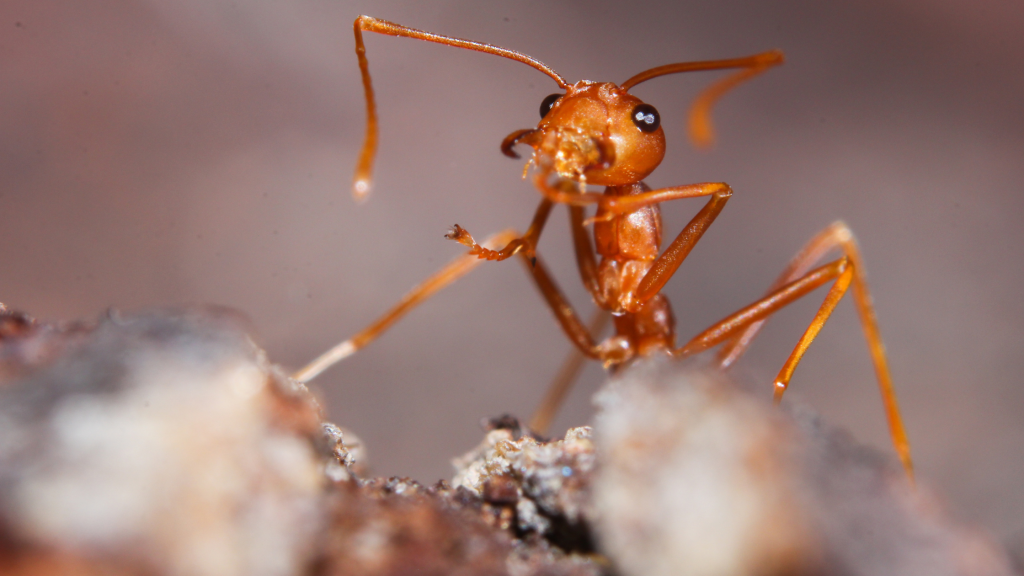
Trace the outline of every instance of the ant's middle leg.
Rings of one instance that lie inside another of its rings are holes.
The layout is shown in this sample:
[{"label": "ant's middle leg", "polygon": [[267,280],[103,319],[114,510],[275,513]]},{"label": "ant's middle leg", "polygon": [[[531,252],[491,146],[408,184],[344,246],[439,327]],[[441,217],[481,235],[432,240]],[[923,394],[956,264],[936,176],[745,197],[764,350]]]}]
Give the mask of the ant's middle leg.
[{"label": "ant's middle leg", "polygon": [[[607,363],[616,363],[624,361],[632,355],[632,350],[603,346],[597,343],[594,336],[601,333],[608,319],[608,313],[599,307],[588,325],[583,324],[554,281],[542,260],[538,259],[534,250],[488,250],[480,248],[465,230],[458,228],[449,237],[471,248],[471,253],[482,259],[502,260],[519,252],[526,267],[556,319],[574,346],[530,421],[530,429],[539,434],[544,434],[572,386],[585,358],[597,359]],[[589,289],[596,303],[600,303],[594,254],[584,226],[582,208],[570,206],[570,222],[576,246],[577,258],[584,285]],[[540,229],[544,222],[536,218],[530,230],[522,238],[535,243],[536,237],[531,231]],[[552,204],[547,200],[543,200],[537,214],[546,217]]]},{"label": "ant's middle leg", "polygon": [[[592,335],[599,335],[607,325],[610,315],[602,306],[603,298],[599,283],[595,253],[586,226],[583,206],[568,206],[571,230],[578,268],[583,285],[598,306],[588,324],[588,332]],[[529,428],[537,434],[545,435],[564,400],[573,386],[587,356],[578,346],[573,346],[530,420]]]},{"label": "ant's middle leg", "polygon": [[456,226],[447,237],[470,248],[469,254],[485,260],[503,260],[514,255],[519,255],[548,305],[566,334],[570,339],[585,356],[608,363],[620,363],[632,356],[632,350],[620,348],[606,349],[595,343],[590,331],[579,318],[556,284],[543,262],[538,258],[534,247],[553,205],[550,200],[544,198],[539,206],[529,229],[523,236],[514,239],[504,248],[500,250],[489,249],[478,244],[466,230]]},{"label": "ant's middle leg", "polygon": [[520,254],[527,270],[530,274],[556,319],[569,339],[585,356],[603,362],[606,366],[625,362],[635,355],[635,350],[623,339],[613,339],[600,344],[595,341],[590,328],[581,321],[573,308],[552,278],[546,266],[538,256],[529,259],[525,254]]},{"label": "ant's middle leg", "polygon": [[[565,358],[555,377],[551,382],[544,397],[538,405],[529,422],[529,429],[538,435],[546,435],[558,411],[578,377],[583,365],[587,358],[577,346],[573,346]],[[598,335],[604,331],[611,316],[605,309],[597,308],[587,325],[589,333],[593,335]]]},{"label": "ant's middle leg", "polygon": [[[477,244],[466,230],[456,226],[448,237],[470,248],[470,254],[482,259],[491,260],[502,260],[517,254],[521,257],[528,271],[563,330],[570,339],[585,356],[607,363],[620,363],[632,356],[633,350],[627,347],[613,346],[604,347],[595,342],[588,327],[582,322],[556,284],[543,262],[538,258],[534,247],[553,205],[549,199],[543,199],[540,204],[530,227],[524,235],[511,241],[504,249],[498,250],[488,249]],[[579,213],[573,219],[578,219]]]}]

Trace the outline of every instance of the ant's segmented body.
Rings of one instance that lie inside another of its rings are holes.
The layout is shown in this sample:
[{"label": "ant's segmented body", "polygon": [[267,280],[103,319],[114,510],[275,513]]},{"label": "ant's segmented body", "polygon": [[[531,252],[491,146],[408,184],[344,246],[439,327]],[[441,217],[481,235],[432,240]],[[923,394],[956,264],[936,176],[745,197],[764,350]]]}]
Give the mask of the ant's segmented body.
[{"label": "ant's segmented body", "polygon": [[[561,326],[580,352],[611,367],[660,352],[681,358],[723,344],[718,360],[724,368],[736,361],[771,314],[821,286],[832,283],[827,296],[775,380],[774,398],[778,403],[803,355],[851,284],[881,390],[893,441],[908,474],[913,474],[910,455],[858,248],[848,228],[839,221],[815,236],[791,262],[763,298],[725,318],[681,346],[676,346],[675,319],[662,289],[730,199],[733,190],[725,183],[706,183],[651,189],[643,181],[663,160],[666,142],[657,110],[628,91],[637,84],[668,74],[706,70],[739,69],[703,92],[690,112],[690,135],[698,145],[711,142],[710,110],[715,101],[734,86],[784,61],[781,51],[772,51],[737,59],[669,64],[642,72],[620,84],[583,81],[571,84],[541,62],[523,54],[495,46],[433,34],[362,15],[353,23],[367,106],[367,133],[352,189],[358,200],[368,195],[377,141],[376,107],[362,35],[364,31],[413,38],[496,55],[522,62],[550,76],[564,92],[543,99],[539,125],[510,133],[501,144],[502,153],[517,159],[516,144],[532,147],[533,183],[543,197],[528,230],[522,236],[507,230],[481,245],[464,229],[456,225],[447,237],[470,247],[468,252],[409,293],[399,304],[367,329],[332,349],[295,375],[305,382],[375,338],[412,307],[472,269],[480,260],[503,260],[519,254]],[[583,282],[596,305],[614,317],[614,335],[598,343],[559,290],[535,249],[554,203],[568,206],[578,268]],[[662,227],[658,204],[668,200],[707,197],[707,202],[664,251],[660,251]],[[559,399],[549,395],[539,426],[544,427]],[[816,267],[824,255],[836,248],[844,254],[838,259]],[[584,210],[594,204],[597,213],[587,220]],[[588,185],[605,186],[602,192],[590,191]],[[593,223],[593,245],[586,228]]]}]

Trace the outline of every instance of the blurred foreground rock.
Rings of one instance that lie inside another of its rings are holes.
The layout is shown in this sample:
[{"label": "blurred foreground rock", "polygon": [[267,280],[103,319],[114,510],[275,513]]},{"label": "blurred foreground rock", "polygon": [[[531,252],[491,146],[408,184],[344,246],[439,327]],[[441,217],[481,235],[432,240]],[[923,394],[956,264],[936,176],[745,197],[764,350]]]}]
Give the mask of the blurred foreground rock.
[{"label": "blurred foreground rock", "polygon": [[315,536],[321,532],[325,516],[320,502],[326,482],[314,444],[320,437],[319,411],[309,395],[278,374],[224,312],[153,313],[124,318],[108,317],[91,327],[32,325],[3,341],[5,373],[21,375],[0,384],[0,569],[3,574],[76,573],[138,573],[214,575],[292,574],[310,561]]},{"label": "blurred foreground rock", "polygon": [[895,459],[854,443],[845,433],[824,426],[814,413],[805,408],[775,410],[766,397],[747,394],[719,371],[684,366],[665,360],[635,365],[611,380],[595,399],[599,409],[595,426],[601,469],[592,486],[595,519],[603,552],[614,558],[621,571],[632,576],[833,574],[852,575],[1012,575],[1007,555],[982,532],[957,526],[944,516],[937,498],[921,485],[915,491]]},{"label": "blurred foreground rock", "polygon": [[152,312],[129,316],[109,315],[94,323],[46,324],[0,307],[0,575],[76,574],[259,575],[515,574],[596,575],[595,562],[570,556],[538,537],[526,543],[502,517],[507,513],[465,488],[453,489],[443,482],[428,489],[409,479],[361,479],[363,451],[351,434],[325,421],[311,393],[273,366],[243,332],[238,315],[216,309]]},{"label": "blurred foreground rock", "polygon": [[538,440],[509,416],[492,421],[481,445],[455,461],[456,478],[427,487],[411,480],[365,478],[365,449],[351,433],[325,421],[311,393],[275,368],[243,332],[238,315],[215,309],[152,312],[128,316],[109,315],[94,323],[43,324],[0,306],[0,574],[315,575],[599,575],[950,574],[1009,575],[1007,557],[980,534],[949,523],[925,491],[912,491],[889,459],[857,446],[804,412],[788,413],[736,389],[718,373],[688,369],[670,362],[650,362],[622,372],[600,394],[596,428],[574,428],[558,441]]}]

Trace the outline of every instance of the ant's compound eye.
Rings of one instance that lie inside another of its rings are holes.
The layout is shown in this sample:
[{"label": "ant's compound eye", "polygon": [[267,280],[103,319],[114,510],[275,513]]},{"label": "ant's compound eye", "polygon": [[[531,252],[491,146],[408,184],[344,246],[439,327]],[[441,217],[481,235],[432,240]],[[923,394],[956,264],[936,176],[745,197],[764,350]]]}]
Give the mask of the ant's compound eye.
[{"label": "ant's compound eye", "polygon": [[548,96],[542,101],[540,108],[540,114],[541,118],[544,118],[555,104],[563,95],[555,93]]},{"label": "ant's compound eye", "polygon": [[651,133],[657,130],[660,125],[660,116],[657,110],[653,106],[643,103],[636,106],[632,112],[632,119],[634,123],[642,132]]}]

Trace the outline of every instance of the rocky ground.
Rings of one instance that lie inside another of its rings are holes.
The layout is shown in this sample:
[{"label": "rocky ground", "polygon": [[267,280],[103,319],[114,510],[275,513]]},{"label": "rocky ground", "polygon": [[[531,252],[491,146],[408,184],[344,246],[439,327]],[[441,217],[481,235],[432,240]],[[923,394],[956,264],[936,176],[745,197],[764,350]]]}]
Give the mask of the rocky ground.
[{"label": "rocky ground", "polygon": [[893,459],[859,446],[803,408],[783,411],[747,393],[716,371],[654,360],[620,372],[598,395],[595,426],[570,429],[563,439],[538,439],[510,416],[487,420],[482,444],[456,460],[453,479],[428,485],[406,478],[372,478],[364,467],[366,450],[353,433],[327,421],[312,393],[279,370],[246,335],[239,315],[223,309],[164,310],[125,315],[110,313],[94,322],[42,323],[0,306],[0,574],[330,575],[598,575],[954,574],[1001,575],[1014,573],[1007,555],[981,531],[953,524],[923,483],[914,489]]}]

